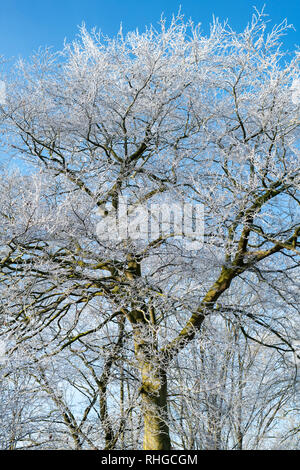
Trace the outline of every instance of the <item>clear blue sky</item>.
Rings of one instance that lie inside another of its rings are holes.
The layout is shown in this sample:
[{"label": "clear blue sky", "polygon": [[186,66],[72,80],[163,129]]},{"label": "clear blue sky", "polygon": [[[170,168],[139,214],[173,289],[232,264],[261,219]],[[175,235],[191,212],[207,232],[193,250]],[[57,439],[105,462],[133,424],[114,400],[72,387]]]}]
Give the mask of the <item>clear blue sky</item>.
[{"label": "clear blue sky", "polygon": [[71,41],[77,33],[79,25],[84,21],[89,29],[95,26],[110,36],[115,35],[121,22],[125,31],[136,28],[143,29],[146,24],[155,24],[159,19],[162,12],[169,18],[173,12],[177,13],[180,3],[185,16],[190,17],[196,22],[201,22],[205,31],[214,14],[221,19],[229,19],[232,26],[236,29],[241,29],[249,19],[254,5],[259,9],[266,3],[266,11],[275,23],[285,18],[294,25],[297,31],[291,31],[284,43],[287,48],[294,49],[294,45],[300,43],[300,1],[294,0],[183,0],[106,0],[2,0],[0,7],[0,55],[3,54],[7,58],[12,57],[27,56],[40,46],[52,46],[56,49],[61,48],[65,37]]}]

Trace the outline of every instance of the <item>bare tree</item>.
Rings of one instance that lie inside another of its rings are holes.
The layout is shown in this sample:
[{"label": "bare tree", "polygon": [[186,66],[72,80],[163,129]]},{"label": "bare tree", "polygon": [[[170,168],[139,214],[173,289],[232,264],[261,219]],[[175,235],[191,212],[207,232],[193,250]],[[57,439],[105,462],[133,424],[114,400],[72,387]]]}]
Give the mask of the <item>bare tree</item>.
[{"label": "bare tree", "polygon": [[[282,357],[273,349],[248,340],[242,333],[239,323],[234,319],[211,316],[206,322],[200,337],[189,345],[187,353],[179,356],[169,373],[169,402],[171,427],[174,436],[174,440],[179,448],[200,450],[209,449],[226,450],[261,449],[267,446],[275,447],[283,434],[284,415],[296,396],[293,384],[293,371],[291,367],[286,367]],[[265,333],[264,341],[270,340]],[[275,445],[274,439],[275,435],[277,440]]]},{"label": "bare tree", "polygon": [[[28,172],[1,175],[2,193],[0,211],[2,219],[1,302],[4,314],[1,328],[11,355],[22,345],[37,362],[81,343],[105,336],[112,354],[102,353],[102,373],[96,376],[106,448],[111,448],[122,435],[122,428],[112,429],[105,397],[113,364],[120,363],[120,351],[128,347],[127,357],[139,380],[135,391],[141,402],[144,431],[144,449],[170,449],[167,377],[170,366],[198,336],[212,314],[240,317],[240,329],[249,340],[265,344],[264,330],[271,335],[268,346],[284,354],[293,351],[299,311],[297,276],[299,271],[299,102],[295,99],[294,86],[299,73],[298,57],[284,56],[279,43],[289,26],[284,22],[268,30],[263,13],[256,12],[243,32],[238,33],[215,21],[208,36],[202,36],[200,27],[177,16],[168,27],[163,19],[158,29],[151,27],[141,34],[136,31],[109,39],[81,28],[79,40],[67,45],[61,52],[41,51],[28,63],[19,61],[7,85],[7,103],[1,107],[7,149],[27,164]],[[167,205],[174,201],[179,205],[189,203],[205,207],[205,230],[203,247],[190,248],[176,230],[165,233],[163,214],[153,239],[137,222],[137,210],[152,211],[148,204]],[[120,237],[121,203],[125,196],[128,202],[128,224]],[[237,304],[233,294],[247,289],[255,294],[255,304],[247,305],[247,293]],[[99,234],[99,221],[111,231]]]}]

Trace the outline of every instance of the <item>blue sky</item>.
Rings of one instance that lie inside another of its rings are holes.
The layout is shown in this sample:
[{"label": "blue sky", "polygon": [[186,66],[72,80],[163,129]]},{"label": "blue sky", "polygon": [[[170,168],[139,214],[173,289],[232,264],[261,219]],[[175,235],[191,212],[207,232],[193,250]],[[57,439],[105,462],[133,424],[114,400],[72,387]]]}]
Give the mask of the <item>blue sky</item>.
[{"label": "blue sky", "polygon": [[89,29],[95,26],[110,36],[115,35],[121,22],[125,31],[136,28],[143,30],[145,24],[155,24],[159,19],[162,12],[169,18],[173,12],[177,13],[180,3],[185,16],[190,17],[196,22],[202,22],[204,32],[211,20],[213,13],[221,19],[228,18],[233,28],[240,29],[245,25],[252,13],[254,4],[259,10],[266,3],[266,12],[275,23],[287,18],[289,22],[294,24],[297,31],[291,31],[289,35],[284,41],[285,46],[290,49],[294,49],[294,45],[300,43],[300,2],[295,0],[233,0],[151,0],[147,1],[139,0],[7,0],[0,3],[0,53],[7,58],[21,56],[26,57],[40,46],[52,46],[56,49],[61,49],[65,37],[71,41],[78,32],[78,26],[84,21]]}]

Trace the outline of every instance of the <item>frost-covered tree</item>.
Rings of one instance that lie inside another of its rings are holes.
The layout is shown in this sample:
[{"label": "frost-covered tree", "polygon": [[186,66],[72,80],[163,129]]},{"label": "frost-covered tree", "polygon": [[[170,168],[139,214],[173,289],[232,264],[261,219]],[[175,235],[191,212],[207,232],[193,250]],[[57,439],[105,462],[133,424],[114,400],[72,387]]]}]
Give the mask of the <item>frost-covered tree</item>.
[{"label": "frost-covered tree", "polygon": [[[101,399],[99,420],[102,424],[106,449],[118,446],[131,422],[136,424],[143,417],[144,449],[170,449],[171,444],[167,378],[177,356],[189,351],[190,344],[200,336],[209,316],[237,318],[242,334],[250,341],[266,344],[280,353],[293,355],[299,317],[299,102],[295,88],[299,75],[299,55],[292,56],[282,53],[279,40],[289,27],[286,22],[270,29],[263,14],[255,13],[244,31],[236,34],[227,24],[213,23],[207,36],[202,34],[199,26],[178,16],[168,25],[163,19],[157,29],[151,27],[140,33],[136,31],[110,39],[81,27],[80,38],[59,52],[39,51],[29,62],[19,61],[7,80],[6,101],[1,108],[1,125],[5,150],[22,162],[20,172],[1,174],[1,328],[8,352],[13,356],[21,347],[35,363],[74,348],[87,364],[94,342],[101,370],[93,375]],[[170,215],[171,232],[164,231],[165,208],[175,201],[179,206],[187,203],[205,206],[204,245],[186,245],[184,237],[178,237],[176,213]],[[154,237],[149,237],[149,225],[143,232],[137,221],[137,210],[150,214],[150,203],[164,208]],[[110,416],[112,401],[106,397],[109,390],[112,396],[117,386],[121,399],[120,420],[114,427]],[[128,225],[120,235],[120,209],[125,196],[128,202]],[[133,384],[135,400],[141,410],[140,416],[132,411]],[[130,394],[118,386],[131,379]],[[99,231],[99,223],[110,228],[107,233]]]}]

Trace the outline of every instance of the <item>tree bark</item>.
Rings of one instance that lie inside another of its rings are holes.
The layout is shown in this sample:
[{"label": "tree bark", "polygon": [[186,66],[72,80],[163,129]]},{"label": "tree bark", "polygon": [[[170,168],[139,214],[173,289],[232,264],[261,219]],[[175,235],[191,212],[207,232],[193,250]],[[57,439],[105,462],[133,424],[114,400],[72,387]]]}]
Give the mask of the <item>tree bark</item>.
[{"label": "tree bark", "polygon": [[142,396],[144,419],[144,437],[143,450],[169,450],[171,446],[170,440],[169,429],[167,421],[167,383],[166,372],[156,368],[150,363],[144,365],[142,372],[142,387],[141,392]]},{"label": "tree bark", "polygon": [[[133,329],[135,348],[135,356],[139,365],[141,377],[141,384],[140,391],[142,399],[142,403],[144,423],[144,435],[143,450],[169,450],[171,446],[170,439],[169,428],[167,420],[168,415],[167,402],[167,391],[166,364],[164,363],[166,356],[158,351],[155,311],[150,302],[148,305],[141,299],[136,298],[131,307],[131,311],[127,313],[127,317],[131,324]],[[141,269],[140,264],[132,254],[128,254],[127,260],[128,264],[125,273],[126,280],[133,280],[141,276]]]}]

